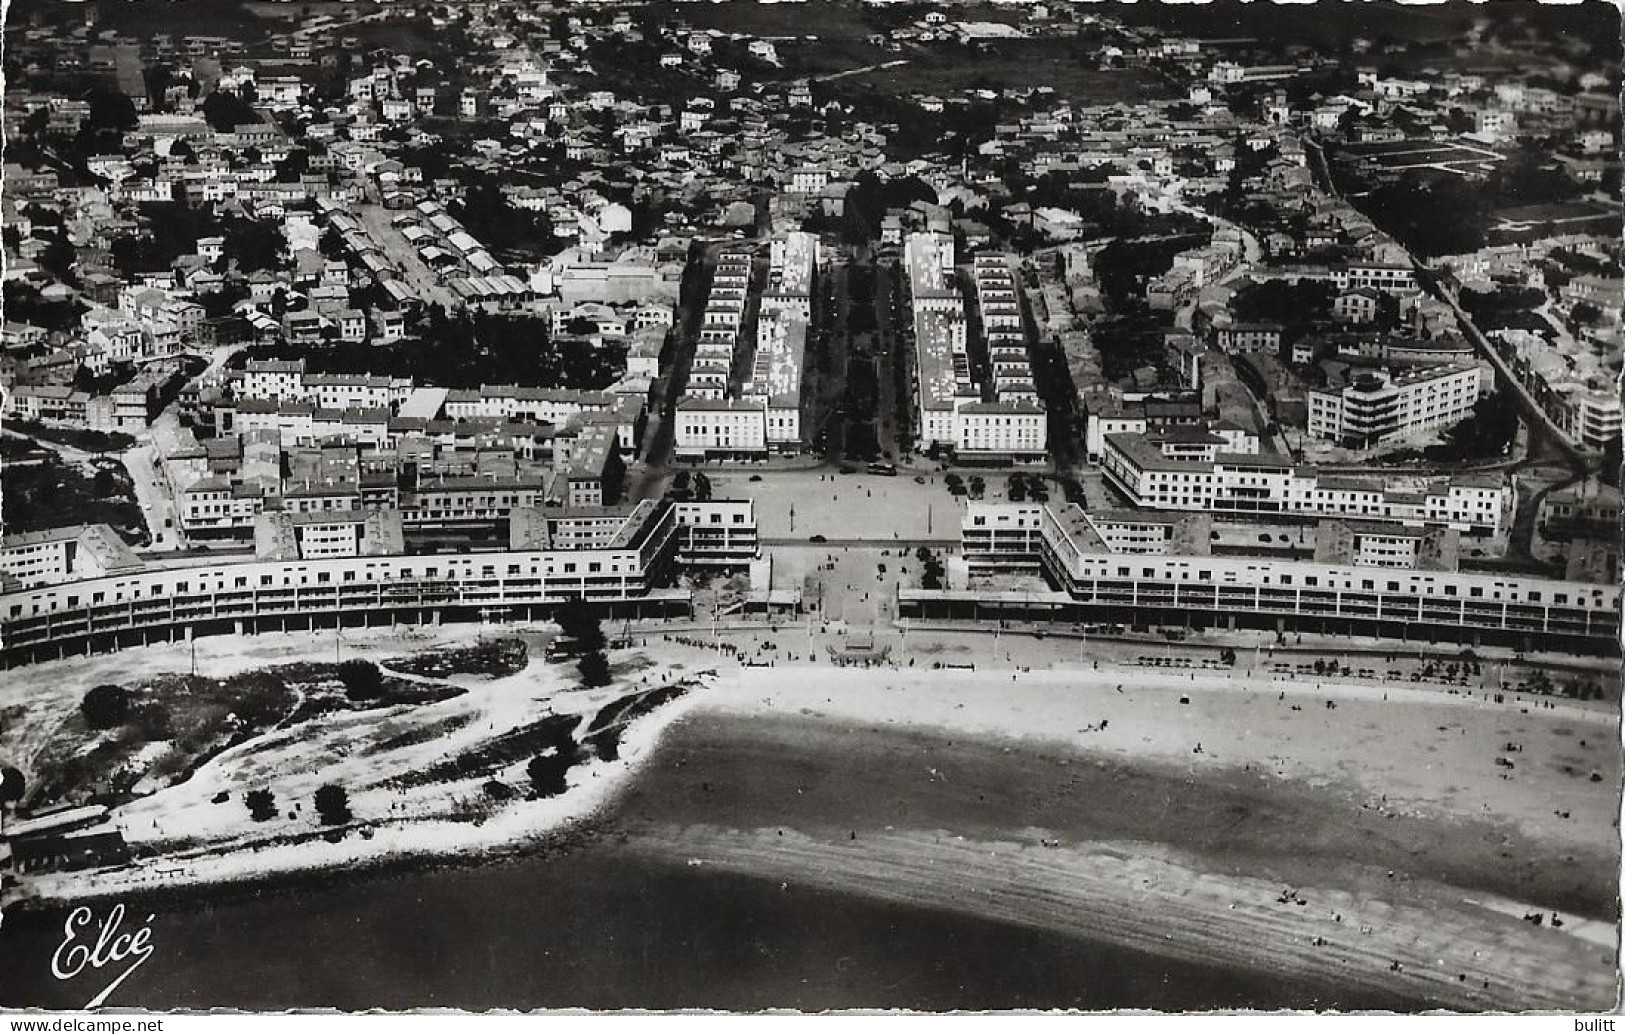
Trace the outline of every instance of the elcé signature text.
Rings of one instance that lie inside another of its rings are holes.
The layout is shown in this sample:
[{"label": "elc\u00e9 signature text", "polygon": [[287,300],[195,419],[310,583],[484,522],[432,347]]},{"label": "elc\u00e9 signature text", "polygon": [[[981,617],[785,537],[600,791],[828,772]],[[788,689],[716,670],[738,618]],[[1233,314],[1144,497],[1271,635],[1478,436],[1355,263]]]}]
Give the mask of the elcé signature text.
[{"label": "elc\u00e9 signature text", "polygon": [[84,1008],[89,1009],[99,1007],[118,986],[150,958],[154,950],[151,943],[153,915],[148,915],[144,924],[128,932],[122,931],[125,919],[125,906],[121,903],[114,905],[99,921],[90,906],[80,906],[68,914],[63,926],[64,938],[52,958],[51,971],[58,980],[72,980],[89,970],[99,972],[128,963]]}]

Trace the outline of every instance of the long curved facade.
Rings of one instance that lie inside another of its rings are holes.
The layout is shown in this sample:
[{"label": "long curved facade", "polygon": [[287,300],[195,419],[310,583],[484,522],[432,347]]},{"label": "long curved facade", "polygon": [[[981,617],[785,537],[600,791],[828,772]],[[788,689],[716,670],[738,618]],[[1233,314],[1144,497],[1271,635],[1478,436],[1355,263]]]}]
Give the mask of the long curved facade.
[{"label": "long curved facade", "polygon": [[674,557],[656,543],[639,550],[534,551],[420,556],[350,557],[274,562],[208,562],[63,583],[0,596],[0,627],[5,665],[11,666],[93,648],[137,645],[181,635],[248,632],[352,625],[546,617],[554,606],[570,598],[606,604],[613,612],[647,616],[688,612],[690,593],[662,586]]},{"label": "long curved facade", "polygon": [[447,554],[310,555],[256,559],[218,556],[113,569],[86,566],[87,578],[64,569],[47,582],[0,594],[0,660],[8,666],[101,647],[115,648],[183,636],[385,623],[546,618],[560,602],[576,598],[597,604],[617,615],[648,616],[689,613],[690,592],[673,587],[680,569],[714,570],[747,567],[758,554],[755,515],[750,501],[719,500],[703,502],[644,502],[617,509],[565,511],[554,519],[540,512],[512,530],[508,551]]},{"label": "long curved facade", "polygon": [[1260,557],[1116,552],[1104,548],[1080,508],[988,503],[963,527],[963,552],[972,569],[1024,568],[1042,573],[1053,591],[1032,593],[962,590],[901,590],[898,600],[901,617],[1021,618],[1278,629],[1498,644],[1521,649],[1567,649],[1599,655],[1620,651],[1620,587],[1505,574],[1367,566]]}]

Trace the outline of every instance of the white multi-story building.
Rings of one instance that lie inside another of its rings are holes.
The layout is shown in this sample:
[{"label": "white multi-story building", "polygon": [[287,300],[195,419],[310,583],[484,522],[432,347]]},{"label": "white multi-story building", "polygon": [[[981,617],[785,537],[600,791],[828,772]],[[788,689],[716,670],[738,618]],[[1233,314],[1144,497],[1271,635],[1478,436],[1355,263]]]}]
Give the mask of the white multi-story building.
[{"label": "white multi-story building", "polygon": [[751,255],[743,251],[723,254],[716,266],[683,399],[678,404],[674,429],[676,454],[689,459],[717,455],[758,456],[768,451],[793,452],[802,446],[801,383],[819,252],[817,236],[799,231],[776,237],[770,242],[768,272],[760,298],[752,365],[736,394],[729,389],[752,280]]},{"label": "white multi-story building", "polygon": [[752,373],[741,391],[742,400],[761,402],[764,422],[764,440],[770,449],[784,452],[797,451],[801,444],[801,393],[807,337],[807,323],[794,311],[784,315],[764,311],[758,321],[758,341]]},{"label": "white multi-story building", "polygon": [[1100,462],[1105,477],[1137,506],[1150,509],[1195,511],[1248,516],[1334,517],[1416,524],[1436,524],[1479,535],[1499,535],[1513,511],[1513,489],[1499,474],[1472,474],[1443,478],[1371,478],[1322,475],[1315,468],[1294,465],[1289,459],[1275,454],[1232,452],[1227,439],[1199,428],[1178,427],[1153,434],[1108,434]]},{"label": "white multi-story building", "polygon": [[1373,444],[1416,431],[1453,425],[1469,417],[1479,396],[1480,370],[1477,366],[1444,366],[1419,368],[1394,374],[1362,370],[1340,389],[1312,389],[1309,393],[1308,431],[1312,436],[1356,444]]},{"label": "white multi-story building", "polygon": [[1340,291],[1359,288],[1367,288],[1402,293],[1419,291],[1413,268],[1406,266],[1386,263],[1366,262],[1333,269],[1331,278],[1334,285]]},{"label": "white multi-story building", "polygon": [[675,454],[681,458],[698,458],[717,455],[759,456],[767,452],[766,407],[761,397],[740,399],[689,397],[678,402],[675,417]]},{"label": "white multi-story building", "polygon": [[951,283],[953,264],[953,238],[940,233],[913,233],[904,241],[904,266],[908,276],[915,334],[919,448],[946,447],[962,454],[1036,459],[1047,450],[1047,416],[1038,399],[1026,353],[1026,340],[1009,256],[980,256],[973,267],[978,308],[987,342],[992,379],[988,398],[971,373],[966,316],[961,296]]},{"label": "white multi-story building", "polygon": [[1008,612],[1029,620],[1098,620],[1321,631],[1392,636],[1441,635],[1469,642],[1486,640],[1526,649],[1559,641],[1589,652],[1617,649],[1621,589],[1617,585],[1492,572],[1453,571],[1418,563],[1404,569],[1395,536],[1379,536],[1367,554],[1359,546],[1335,559],[1293,560],[1252,556],[1211,556],[1203,548],[1119,549],[1076,504],[980,504],[967,514],[962,530],[964,556],[973,569],[1042,568],[1054,591],[950,590],[903,589],[898,592],[898,614],[911,618],[988,618]]},{"label": "white multi-story building", "polygon": [[291,618],[308,628],[319,614],[325,619],[438,622],[444,618],[469,620],[493,614],[541,618],[569,598],[624,605],[629,613],[686,613],[690,594],[670,586],[675,571],[688,564],[739,566],[750,563],[756,552],[755,517],[747,501],[694,502],[644,501],[624,506],[587,511],[516,508],[510,516],[508,549],[452,555],[388,555],[371,552],[392,536],[367,533],[366,522],[389,524],[389,518],[347,511],[294,518],[288,525],[318,528],[308,544],[296,533],[270,536],[275,559],[203,557],[179,564],[103,571],[86,570],[65,583],[31,588],[6,587],[0,595],[0,640],[7,665],[55,655],[59,644],[99,637],[139,642],[149,635],[228,633],[282,627]]},{"label": "white multi-story building", "polygon": [[6,536],[0,544],[0,580],[8,590],[15,587],[29,588],[103,576],[112,573],[139,568],[141,561],[106,524],[92,524],[49,529]]},{"label": "white multi-story building", "polygon": [[813,283],[820,256],[819,242],[815,235],[797,230],[771,240],[768,279],[761,296],[761,312],[766,313],[794,313],[804,321],[810,320]]}]

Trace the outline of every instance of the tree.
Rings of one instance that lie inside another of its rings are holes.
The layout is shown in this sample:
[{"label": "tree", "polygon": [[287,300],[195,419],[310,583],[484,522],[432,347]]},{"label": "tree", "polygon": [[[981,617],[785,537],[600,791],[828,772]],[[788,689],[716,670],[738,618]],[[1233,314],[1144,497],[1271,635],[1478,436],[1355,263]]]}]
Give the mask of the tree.
[{"label": "tree", "polygon": [[573,652],[580,654],[601,651],[606,647],[607,641],[600,625],[600,619],[591,606],[579,599],[574,599],[561,604],[555,609],[554,618],[564,636],[571,641]]},{"label": "tree", "polygon": [[383,677],[377,665],[371,661],[358,658],[353,658],[338,664],[338,678],[345,688],[347,696],[352,700],[357,701],[375,699],[383,693]]},{"label": "tree", "polygon": [[205,119],[216,132],[232,132],[236,126],[257,123],[259,119],[251,104],[234,92],[217,90],[204,100],[202,108]]},{"label": "tree", "polygon": [[704,473],[696,472],[694,476],[694,492],[696,501],[704,502],[711,499],[712,488],[710,480]]},{"label": "tree", "polygon": [[77,284],[77,278],[72,271],[76,260],[76,250],[60,230],[46,238],[46,245],[39,257],[39,264],[56,275],[60,279],[70,284]]},{"label": "tree", "polygon": [[527,774],[537,795],[544,797],[556,796],[567,789],[566,775],[570,766],[570,759],[560,753],[536,755],[527,766]]},{"label": "tree", "polygon": [[1574,304],[1570,314],[1573,321],[1577,324],[1584,326],[1594,326],[1602,321],[1602,313],[1596,305],[1587,301],[1579,301]]},{"label": "tree", "polygon": [[248,791],[243,798],[253,821],[263,822],[275,817],[277,811],[274,796],[270,790],[265,788]]},{"label": "tree", "polygon": [[129,694],[123,687],[112,684],[103,684],[92,688],[81,701],[81,711],[88,726],[93,729],[105,729],[122,725],[129,715]]},{"label": "tree", "polygon": [[89,101],[89,114],[84,126],[84,130],[94,133],[109,131],[120,133],[133,129],[138,125],[138,116],[133,102],[125,94],[104,90],[99,90],[91,94]]},{"label": "tree", "polygon": [[314,803],[319,816],[324,823],[330,825],[338,825],[349,821],[352,818],[347,791],[337,784],[324,784],[314,793]]},{"label": "tree", "polygon": [[0,766],[0,806],[16,802],[22,798],[26,785],[25,778],[20,770],[11,766]]},{"label": "tree", "polygon": [[1007,478],[1006,491],[1007,497],[1010,502],[1023,502],[1027,496],[1027,487],[1025,479],[1018,474],[1012,474]]},{"label": "tree", "polygon": [[597,687],[609,684],[612,680],[608,658],[600,649],[582,655],[578,663],[578,669],[586,686]]},{"label": "tree", "polygon": [[250,273],[262,270],[274,270],[280,266],[285,245],[283,234],[269,223],[251,219],[229,218],[222,221],[221,233],[224,238],[224,253],[226,258],[235,262],[240,272]]},{"label": "tree", "polygon": [[26,781],[21,771],[11,766],[0,766],[0,831],[4,830],[4,819],[7,804],[13,804],[21,799],[26,788]]},{"label": "tree", "polygon": [[573,735],[581,720],[577,715],[555,715],[543,720],[539,735],[543,749],[527,766],[527,774],[537,795],[547,797],[565,792],[567,770],[580,758],[580,747]]},{"label": "tree", "polygon": [[1378,186],[1369,193],[1365,209],[1378,224],[1423,258],[1475,251],[1483,244],[1494,202],[1491,191],[1455,176],[1433,179],[1407,172],[1395,183]]}]

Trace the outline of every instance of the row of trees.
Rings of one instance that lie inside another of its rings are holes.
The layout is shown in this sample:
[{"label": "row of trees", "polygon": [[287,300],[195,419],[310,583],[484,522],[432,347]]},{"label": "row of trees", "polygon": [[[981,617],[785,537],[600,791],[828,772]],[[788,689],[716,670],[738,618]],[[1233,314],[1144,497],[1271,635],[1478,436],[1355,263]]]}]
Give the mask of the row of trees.
[{"label": "row of trees", "polygon": [[[347,790],[337,784],[325,784],[318,788],[313,796],[313,803],[320,821],[327,826],[342,825],[353,818]],[[253,822],[264,822],[276,817],[278,810],[274,794],[269,788],[259,788],[248,791],[244,796],[244,803],[248,808]]]},{"label": "row of trees", "polygon": [[675,475],[668,493],[671,497],[679,501],[709,501],[712,497],[712,486],[709,478],[704,472],[696,471],[691,473],[686,470],[679,470]]},{"label": "row of trees", "polygon": [[559,606],[553,618],[560,628],[562,639],[560,645],[566,654],[577,658],[577,667],[585,685],[592,687],[607,685],[611,680],[611,672],[606,652],[607,640],[598,615],[590,605],[580,600],[573,600]]}]

